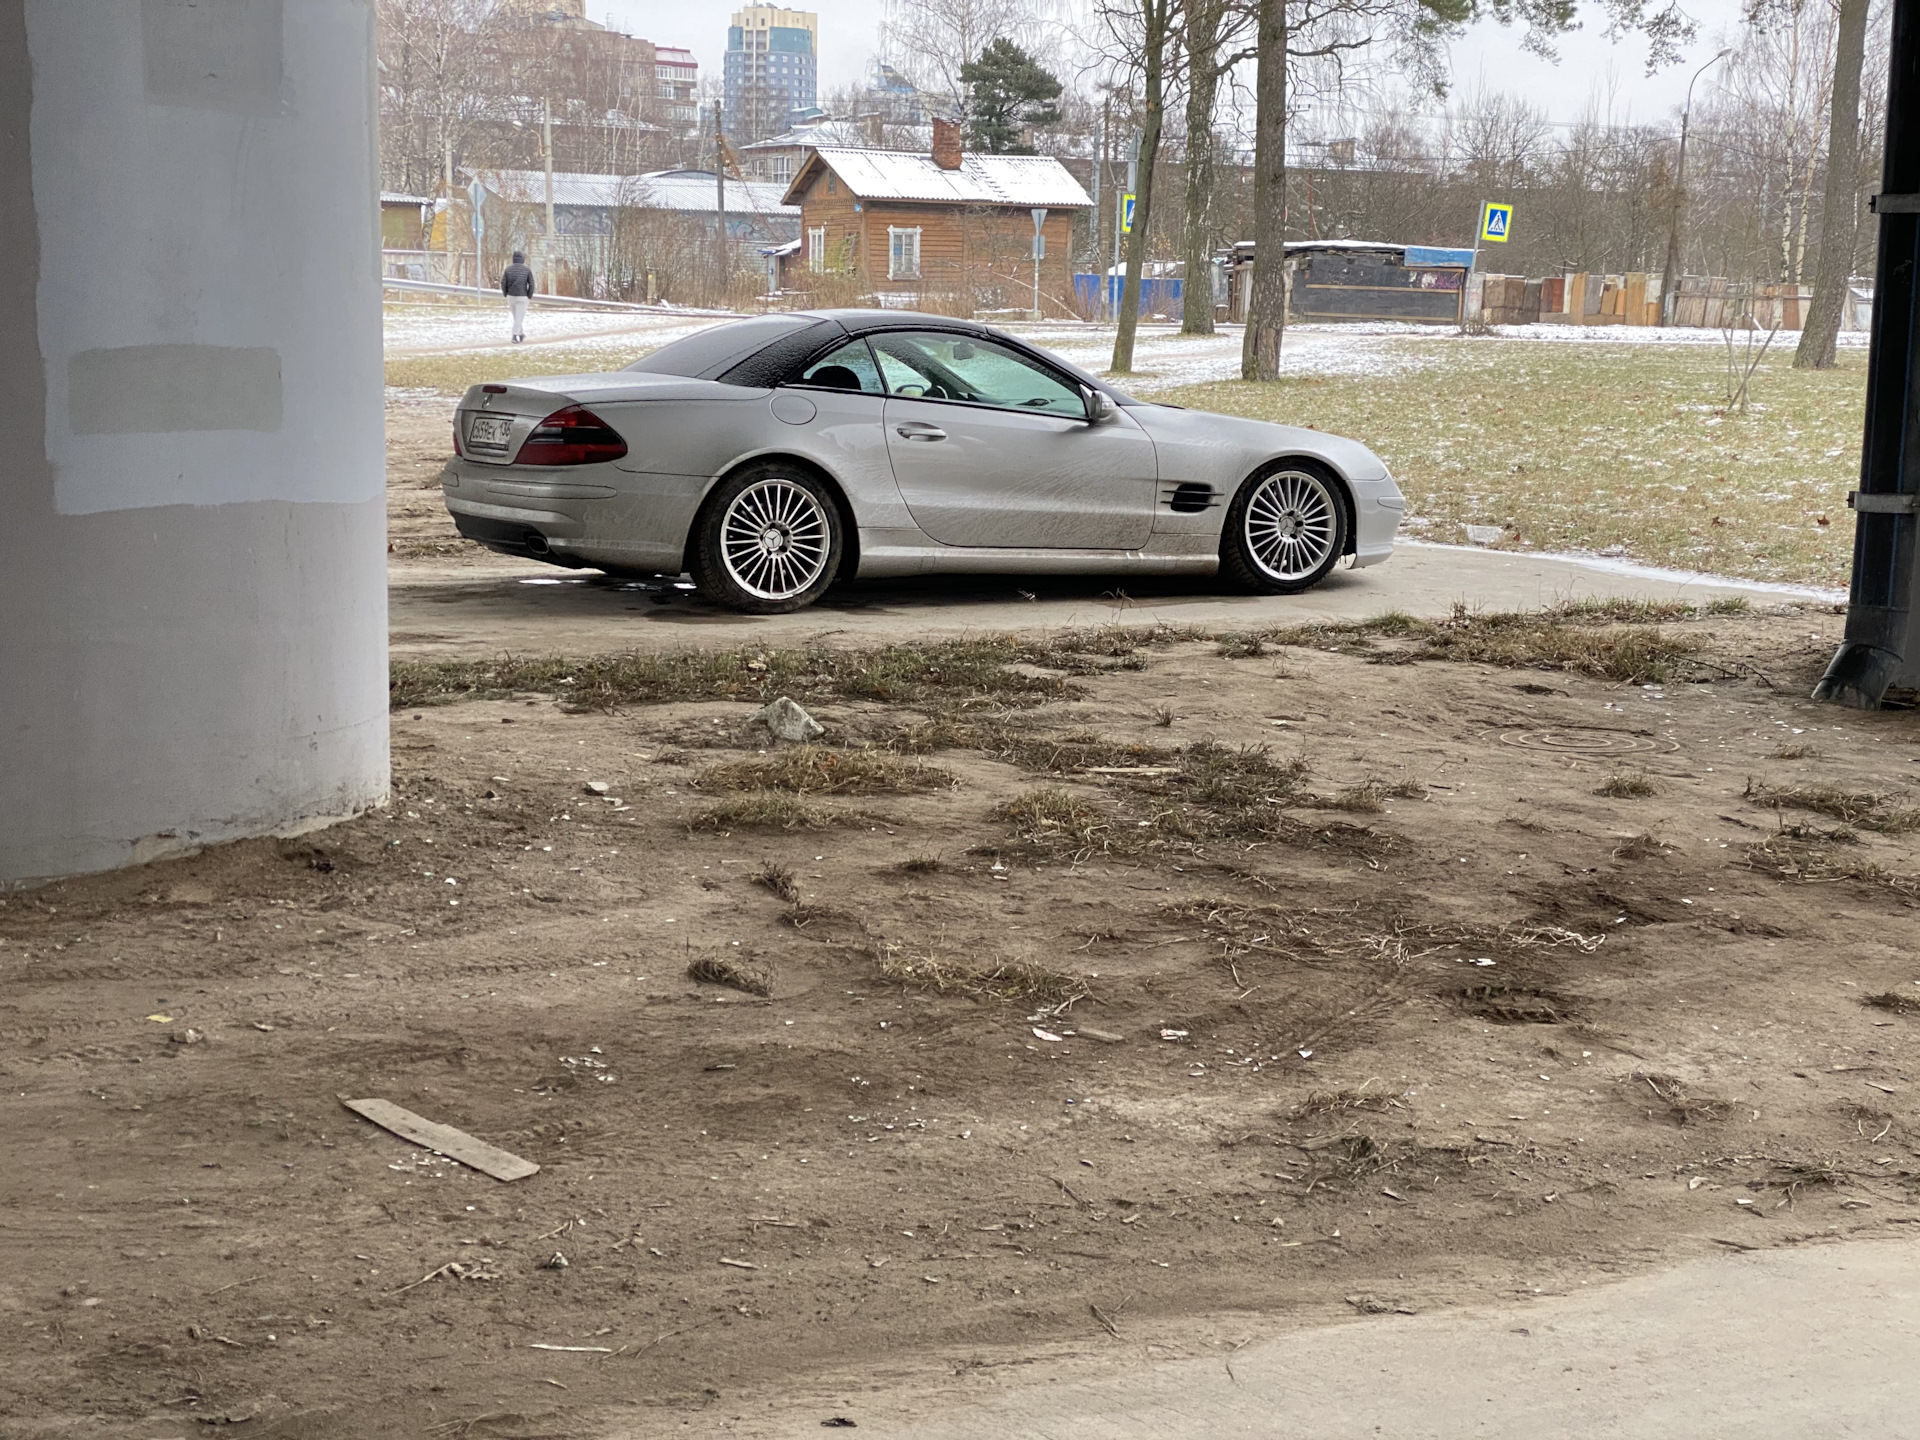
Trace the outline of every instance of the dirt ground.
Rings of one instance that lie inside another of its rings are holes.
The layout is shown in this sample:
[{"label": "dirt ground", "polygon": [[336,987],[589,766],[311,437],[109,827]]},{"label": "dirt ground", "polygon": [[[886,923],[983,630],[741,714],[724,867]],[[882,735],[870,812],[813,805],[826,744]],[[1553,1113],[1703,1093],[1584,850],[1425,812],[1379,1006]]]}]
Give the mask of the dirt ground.
[{"label": "dirt ground", "polygon": [[[885,1381],[923,1384],[929,1408],[1061,1355],[1119,1364],[1210,1352],[1295,1323],[1558,1291],[1722,1246],[1767,1248],[1894,1233],[1920,1220],[1920,956],[1915,955],[1920,717],[1817,708],[1803,699],[1839,631],[1828,606],[1697,618],[1658,628],[1691,651],[1657,687],[1467,660],[1419,660],[1391,632],[1331,631],[1290,643],[1058,636],[969,697],[944,680],[945,651],[865,683],[810,681],[821,746],[786,751],[749,719],[789,659],[745,659],[737,696],[568,710],[598,682],[583,668],[534,689],[396,711],[392,807],[326,831],[0,897],[0,1311],[9,1339],[0,1395],[3,1435],[398,1437],[810,1432]],[[537,1161],[539,1174],[504,1185],[375,1129],[338,1100],[381,1096]]]}]

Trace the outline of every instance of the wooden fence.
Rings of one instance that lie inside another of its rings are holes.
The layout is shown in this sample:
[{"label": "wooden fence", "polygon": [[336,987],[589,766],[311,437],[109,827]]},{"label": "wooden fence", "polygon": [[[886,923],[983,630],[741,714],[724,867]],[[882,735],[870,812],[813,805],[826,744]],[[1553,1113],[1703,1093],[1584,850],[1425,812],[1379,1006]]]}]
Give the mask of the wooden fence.
[{"label": "wooden fence", "polygon": [[[1539,280],[1492,274],[1477,277],[1480,297],[1479,314],[1484,323],[1497,325],[1552,324],[1659,326],[1662,320],[1659,272],[1629,272],[1624,274],[1571,273]],[[1682,276],[1675,300],[1674,325],[1711,328],[1801,329],[1811,298],[1811,287],[1734,281],[1725,277]]]}]

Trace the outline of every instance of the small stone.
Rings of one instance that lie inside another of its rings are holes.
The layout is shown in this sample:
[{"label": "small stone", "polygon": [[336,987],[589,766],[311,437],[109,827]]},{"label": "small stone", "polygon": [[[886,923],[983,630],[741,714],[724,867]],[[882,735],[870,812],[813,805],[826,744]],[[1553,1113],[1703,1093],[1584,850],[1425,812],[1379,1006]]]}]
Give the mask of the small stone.
[{"label": "small stone", "polygon": [[1077,1029],[1076,1034],[1104,1044],[1117,1044],[1124,1043],[1124,1036],[1117,1033],[1083,1026]]},{"label": "small stone", "polygon": [[584,787],[586,792],[598,796],[604,796],[609,794],[611,788],[609,783],[604,781],[588,781]]},{"label": "small stone", "polygon": [[782,696],[755,713],[752,718],[766,726],[775,738],[797,743],[809,741],[825,733],[824,727],[791,698]]},{"label": "small stone", "polygon": [[171,1043],[183,1045],[191,1045],[199,1043],[204,1039],[203,1033],[195,1029],[189,1028],[179,1032],[173,1032],[168,1037]]}]

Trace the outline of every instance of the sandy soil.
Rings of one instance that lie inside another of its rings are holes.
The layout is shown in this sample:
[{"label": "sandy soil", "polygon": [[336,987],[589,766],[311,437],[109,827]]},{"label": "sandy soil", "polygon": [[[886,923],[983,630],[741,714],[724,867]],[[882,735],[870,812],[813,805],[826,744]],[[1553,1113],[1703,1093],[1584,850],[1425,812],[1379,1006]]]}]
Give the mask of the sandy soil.
[{"label": "sandy soil", "polygon": [[[1045,1355],[1199,1354],[1220,1340],[1374,1308],[1421,1310],[1562,1288],[1720,1246],[1773,1247],[1891,1230],[1920,1218],[1917,1015],[1862,999],[1920,995],[1912,832],[1818,840],[1834,820],[1742,799],[1747,784],[1826,784],[1898,797],[1920,779],[1915,713],[1850,714],[1802,701],[1839,624],[1824,608],[1689,623],[1707,658],[1661,690],[1468,664],[1375,665],[1365,653],[1294,648],[1232,658],[1190,642],[1080,663],[1058,696],[1000,717],[1025,735],[1093,734],[1145,746],[1258,745],[1311,766],[1303,788],[1276,795],[1280,838],[1182,841],[1167,816],[1204,814],[1205,796],[1154,794],[1171,760],[1100,769],[1030,745],[1018,764],[964,748],[926,756],[954,779],[924,793],[826,796],[824,829],[711,831],[691,823],[724,796],[700,772],[765,749],[746,698],[573,715],[535,694],[396,713],[392,808],[298,841],[251,843],[0,900],[0,1310],[9,1338],[0,1434],[177,1436],[214,1421],[243,1436],[700,1434],[849,1415],[883,1378],[924,1384],[930,1407]],[[538,1161],[541,1173],[507,1186],[430,1155],[350,1115],[335,1097],[382,1096]],[[917,986],[930,964],[1044,964],[1087,992],[1063,1012]],[[1099,818],[1084,842],[1030,842],[998,808],[1037,787],[1060,787]],[[1783,823],[1860,878],[1813,883],[1750,866]],[[834,747],[889,736],[916,714],[872,701],[817,706]],[[724,960],[771,977],[766,997],[688,978],[696,960]],[[1593,793],[1619,768],[1652,780],[1643,799]],[[752,878],[768,862],[794,872],[794,902]]]}]

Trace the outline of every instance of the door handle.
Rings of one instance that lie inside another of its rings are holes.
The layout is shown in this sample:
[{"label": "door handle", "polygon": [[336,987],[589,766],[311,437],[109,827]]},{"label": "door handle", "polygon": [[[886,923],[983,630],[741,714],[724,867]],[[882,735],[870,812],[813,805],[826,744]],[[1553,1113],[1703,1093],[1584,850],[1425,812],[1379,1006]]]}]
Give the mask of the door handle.
[{"label": "door handle", "polygon": [[946,439],[946,432],[937,426],[925,422],[909,421],[896,427],[896,432],[901,438],[911,441],[937,441]]}]

